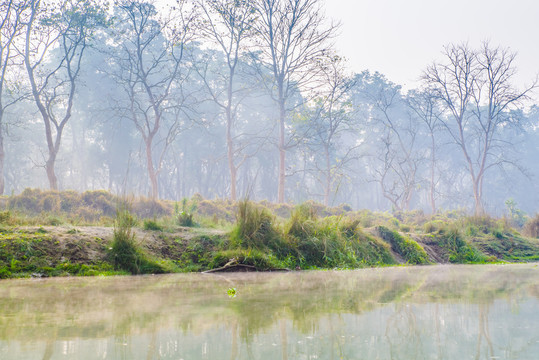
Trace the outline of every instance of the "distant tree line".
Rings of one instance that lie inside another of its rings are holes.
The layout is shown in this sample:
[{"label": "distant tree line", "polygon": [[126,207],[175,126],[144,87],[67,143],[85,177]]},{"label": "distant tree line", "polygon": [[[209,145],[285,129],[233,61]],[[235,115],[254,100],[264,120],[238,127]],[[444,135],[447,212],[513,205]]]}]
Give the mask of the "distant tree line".
[{"label": "distant tree line", "polygon": [[419,88],[405,91],[378,72],[351,73],[331,44],[340,26],[324,16],[321,0],[178,0],[172,5],[154,1],[10,0],[0,3],[0,193],[20,192],[24,187],[48,187],[52,189],[105,189],[118,194],[130,193],[177,200],[199,193],[205,197],[266,199],[279,202],[300,202],[311,198],[329,205],[345,202],[357,208],[403,211],[417,209],[434,212],[444,209],[466,208],[478,213],[501,212],[508,199],[530,212],[537,212],[538,128],[539,109],[531,97],[536,85],[532,78],[527,89],[514,87],[515,53],[487,42],[475,49],[466,44],[449,44],[443,50],[443,59],[425,68]]}]

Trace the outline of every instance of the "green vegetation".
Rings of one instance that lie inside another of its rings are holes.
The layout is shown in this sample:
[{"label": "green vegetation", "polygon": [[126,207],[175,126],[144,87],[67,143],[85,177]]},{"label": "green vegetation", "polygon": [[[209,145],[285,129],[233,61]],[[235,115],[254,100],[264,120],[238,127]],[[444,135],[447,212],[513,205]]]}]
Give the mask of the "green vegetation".
[{"label": "green vegetation", "polygon": [[132,274],[161,273],[170,272],[161,265],[149,257],[137,243],[132,229],[136,223],[136,219],[130,212],[127,204],[123,203],[118,207],[113,234],[113,240],[110,249],[110,253],[115,269],[127,271]]},{"label": "green vegetation", "polygon": [[283,269],[338,269],[405,264],[514,262],[539,260],[539,215],[528,219],[522,228],[514,228],[514,218],[495,219],[487,216],[470,217],[458,211],[428,216],[419,211],[404,213],[376,213],[365,210],[355,211],[345,207],[328,208],[310,201],[295,207],[245,200],[235,203],[225,200],[206,200],[198,195],[178,203],[163,201],[156,202],[143,198],[129,200],[130,205],[104,191],[78,193],[29,190],[17,196],[0,198],[0,241],[0,278],[23,277],[135,274],[203,271],[222,267],[228,264],[248,265],[261,271]]},{"label": "green vegetation", "polygon": [[162,231],[164,230],[162,226],[158,224],[156,220],[154,220],[146,219],[145,221],[144,219],[143,226],[144,230],[155,231]]},{"label": "green vegetation", "polygon": [[448,259],[451,263],[483,263],[487,261],[487,256],[482,253],[473,245],[465,241],[457,228],[451,228],[448,232],[439,238],[441,247],[445,249],[449,254]]},{"label": "green vegetation", "polygon": [[96,250],[86,243],[67,242],[62,245],[42,228],[30,228],[26,229],[0,229],[0,278],[21,277],[63,276],[72,275],[80,276],[125,274],[125,271],[116,271],[113,266],[102,258],[91,258],[86,255]]},{"label": "green vegetation", "polygon": [[400,255],[401,255],[406,262],[412,264],[429,264],[428,256],[424,249],[415,241],[411,239],[401,235],[398,232],[389,230],[389,229],[383,226],[378,226],[377,230],[381,238],[390,243],[393,250]]}]

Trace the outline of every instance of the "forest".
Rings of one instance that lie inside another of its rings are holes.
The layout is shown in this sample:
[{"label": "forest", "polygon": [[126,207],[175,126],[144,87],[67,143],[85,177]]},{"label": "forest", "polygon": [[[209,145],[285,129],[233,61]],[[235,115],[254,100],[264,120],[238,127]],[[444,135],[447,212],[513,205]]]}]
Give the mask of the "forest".
[{"label": "forest", "polygon": [[113,2],[81,0],[11,0],[0,3],[0,193],[18,195],[26,188],[85,191],[103,189],[117,195],[133,195],[176,201],[198,194],[207,199],[247,199],[296,204],[311,200],[330,206],[346,204],[352,208],[399,212],[417,209],[429,214],[458,209],[475,215],[534,215],[538,210],[537,164],[539,137],[539,109],[534,98],[537,80],[531,78],[526,88],[514,86],[516,52],[495,42],[447,44],[418,77],[418,86],[410,89],[394,83],[383,74],[366,70],[353,74],[334,46],[340,24],[325,16],[322,0],[181,0],[170,2],[123,0]]}]

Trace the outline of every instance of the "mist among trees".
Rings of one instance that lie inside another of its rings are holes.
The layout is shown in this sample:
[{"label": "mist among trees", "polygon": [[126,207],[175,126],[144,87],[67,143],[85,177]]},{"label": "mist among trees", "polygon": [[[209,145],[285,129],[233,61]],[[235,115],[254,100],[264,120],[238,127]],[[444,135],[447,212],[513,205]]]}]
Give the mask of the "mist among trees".
[{"label": "mist among trees", "polygon": [[198,193],[207,198],[251,199],[298,203],[311,199],[329,205],[346,203],[355,208],[401,211],[421,209],[427,212],[455,209],[502,215],[508,200],[530,214],[538,211],[539,106],[534,102],[535,78],[524,89],[514,86],[515,54],[501,44],[486,41],[478,46],[464,43],[447,45],[441,50],[441,59],[424,68],[418,88],[406,90],[378,72],[352,73],[333,45],[340,25],[325,17],[322,0],[181,0],[169,2],[123,0],[114,2],[79,0],[10,0],[0,3],[0,193],[19,193],[26,187],[79,190],[105,189],[117,194],[133,194],[176,201]]}]

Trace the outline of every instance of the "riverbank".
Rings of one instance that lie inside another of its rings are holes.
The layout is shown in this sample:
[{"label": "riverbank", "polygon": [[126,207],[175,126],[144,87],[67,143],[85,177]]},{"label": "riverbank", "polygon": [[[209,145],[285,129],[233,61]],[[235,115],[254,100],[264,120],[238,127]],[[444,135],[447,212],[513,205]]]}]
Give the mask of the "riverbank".
[{"label": "riverbank", "polygon": [[[146,199],[132,200],[123,213],[117,211],[111,195],[105,192],[90,192],[79,194],[72,192],[44,192],[32,190],[17,196],[4,198],[5,210],[0,213],[0,278],[109,275],[154,273],[199,272],[237,264],[243,269],[266,271],[278,269],[345,269],[406,264],[486,263],[539,261],[539,238],[520,234],[526,230],[512,227],[507,219],[495,219],[488,217],[468,217],[462,214],[450,213],[427,216],[419,212],[394,214],[353,211],[345,207],[327,208],[315,203],[306,203],[296,207],[244,201],[237,203],[196,199],[185,200],[180,204],[168,202],[152,202]],[[55,210],[45,212],[44,207]],[[83,211],[91,215],[84,218]]]},{"label": "riverbank", "polygon": [[[455,239],[444,233],[427,234],[403,234],[384,228],[369,228],[361,230],[364,237],[358,243],[364,248],[353,254],[345,254],[349,259],[343,261],[343,266],[334,266],[335,262],[329,258],[319,261],[312,258],[301,261],[291,255],[281,259],[275,252],[231,247],[230,234],[222,230],[180,227],[171,232],[134,229],[135,244],[155,265],[151,273],[198,272],[221,267],[230,262],[254,266],[261,271],[283,268],[293,269],[355,268],[409,264],[485,263],[537,261],[539,257],[539,242],[532,239],[506,236],[489,240],[474,237],[469,240]],[[115,265],[112,249],[115,228],[94,226],[32,226],[0,229],[0,278],[68,276],[124,275],[133,273]],[[311,256],[323,259],[326,255],[322,252]],[[298,249],[305,250],[307,244],[298,244]],[[397,245],[399,241],[408,245]],[[394,240],[397,235],[401,240]]]}]

